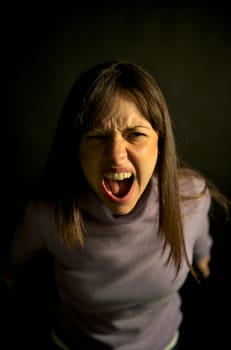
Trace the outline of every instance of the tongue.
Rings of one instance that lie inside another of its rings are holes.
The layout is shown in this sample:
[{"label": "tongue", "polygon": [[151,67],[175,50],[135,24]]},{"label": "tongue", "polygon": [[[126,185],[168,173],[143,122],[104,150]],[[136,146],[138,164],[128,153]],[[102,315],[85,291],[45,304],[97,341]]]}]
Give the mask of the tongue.
[{"label": "tongue", "polygon": [[129,189],[127,180],[119,181],[117,181],[109,180],[109,183],[111,191],[114,195],[119,196],[123,196],[127,193]]}]

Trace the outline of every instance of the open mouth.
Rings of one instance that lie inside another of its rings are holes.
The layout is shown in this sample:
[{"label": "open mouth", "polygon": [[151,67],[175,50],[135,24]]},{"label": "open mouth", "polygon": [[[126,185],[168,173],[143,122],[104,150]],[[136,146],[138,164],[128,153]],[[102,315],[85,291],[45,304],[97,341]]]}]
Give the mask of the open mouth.
[{"label": "open mouth", "polygon": [[133,181],[134,177],[131,173],[127,172],[122,172],[124,173],[109,173],[105,174],[104,179],[104,187],[105,191],[107,191],[109,196],[113,195],[114,196],[118,198],[122,198],[126,196],[129,192],[131,188]]}]

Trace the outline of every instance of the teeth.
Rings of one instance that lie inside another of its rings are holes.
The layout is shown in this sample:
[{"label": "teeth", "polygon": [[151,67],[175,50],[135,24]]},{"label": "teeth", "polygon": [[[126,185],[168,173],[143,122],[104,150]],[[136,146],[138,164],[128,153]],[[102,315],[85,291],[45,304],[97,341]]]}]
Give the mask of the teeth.
[{"label": "teeth", "polygon": [[109,179],[116,180],[123,180],[131,177],[132,175],[132,174],[128,172],[123,172],[125,173],[109,173],[105,174],[105,177]]}]

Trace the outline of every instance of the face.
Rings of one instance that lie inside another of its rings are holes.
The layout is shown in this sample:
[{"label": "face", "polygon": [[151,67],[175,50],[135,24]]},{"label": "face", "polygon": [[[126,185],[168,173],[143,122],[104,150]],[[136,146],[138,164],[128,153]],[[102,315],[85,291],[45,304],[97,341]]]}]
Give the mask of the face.
[{"label": "face", "polygon": [[90,185],[100,199],[111,211],[114,215],[124,215],[130,212],[135,206],[145,189],[154,171],[157,162],[158,152],[158,134],[152,127],[148,120],[141,114],[132,100],[118,97],[115,102],[112,115],[103,121],[82,138],[79,149],[79,157],[83,172]]}]

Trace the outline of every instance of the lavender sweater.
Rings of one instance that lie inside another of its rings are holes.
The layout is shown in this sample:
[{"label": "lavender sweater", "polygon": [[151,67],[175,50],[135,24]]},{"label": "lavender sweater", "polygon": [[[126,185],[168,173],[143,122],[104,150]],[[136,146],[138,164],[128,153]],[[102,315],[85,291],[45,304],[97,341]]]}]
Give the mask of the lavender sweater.
[{"label": "lavender sweater", "polygon": [[[149,185],[135,208],[130,214],[119,217],[113,217],[109,210],[103,205],[93,193],[89,194],[82,203],[85,224],[87,232],[85,236],[85,245],[72,251],[65,247],[58,239],[51,205],[31,202],[26,209],[24,219],[18,227],[12,247],[12,263],[19,266],[41,249],[45,249],[54,255],[54,272],[58,289],[59,301],[57,308],[57,317],[67,340],[74,342],[79,330],[96,339],[108,345],[110,349],[119,350],[162,350],[170,341],[179,327],[182,320],[181,302],[178,290],[183,285],[188,273],[188,267],[184,261],[178,277],[173,281],[175,271],[173,266],[166,266],[165,262],[169,252],[168,247],[162,255],[163,242],[158,234],[158,196],[156,179],[153,177]],[[211,199],[208,191],[202,196],[193,200],[186,200],[181,203],[181,207],[187,252],[191,262],[195,259],[201,259],[210,253],[212,241],[209,231],[209,220],[208,213]],[[180,181],[181,193],[188,195],[195,194],[201,191],[204,186],[203,181],[198,179]]]}]

